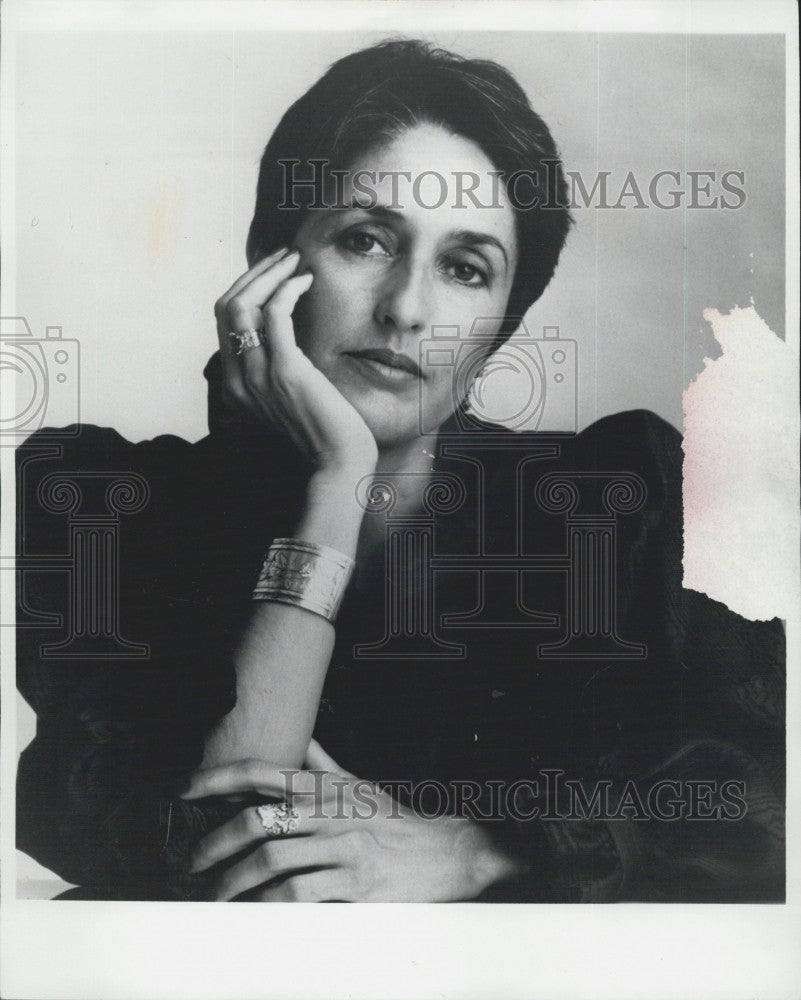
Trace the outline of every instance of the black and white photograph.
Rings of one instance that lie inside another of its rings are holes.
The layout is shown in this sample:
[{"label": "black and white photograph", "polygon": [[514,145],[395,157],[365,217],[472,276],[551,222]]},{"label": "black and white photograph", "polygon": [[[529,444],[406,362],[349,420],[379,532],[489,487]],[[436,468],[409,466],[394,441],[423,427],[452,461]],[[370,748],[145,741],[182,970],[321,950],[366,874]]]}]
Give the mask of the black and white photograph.
[{"label": "black and white photograph", "polygon": [[[799,739],[798,24],[793,3],[532,3],[294,2],[100,4],[16,0],[2,6],[2,562],[2,864],[4,996],[101,997],[794,997],[801,975],[790,941],[801,931],[797,864]],[[363,961],[395,935],[397,969],[368,974]],[[640,953],[619,983],[611,971],[632,948]],[[219,907],[223,903],[301,903],[301,907]],[[353,909],[344,903],[419,904]]]}]

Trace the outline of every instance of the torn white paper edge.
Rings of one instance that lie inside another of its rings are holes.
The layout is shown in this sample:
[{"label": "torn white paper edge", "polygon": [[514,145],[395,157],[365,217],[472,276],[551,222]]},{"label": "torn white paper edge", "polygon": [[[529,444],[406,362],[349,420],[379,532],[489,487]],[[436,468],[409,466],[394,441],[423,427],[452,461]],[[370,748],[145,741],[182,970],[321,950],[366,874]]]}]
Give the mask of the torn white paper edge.
[{"label": "torn white paper edge", "polygon": [[753,307],[733,309],[727,316],[712,308],[702,312],[723,352],[718,360],[705,359],[705,368],[683,393],[684,427],[683,501],[684,505],[684,587],[705,593],[749,620],[797,619],[801,602],[799,563],[799,452],[798,358],[788,345],[771,331]]}]

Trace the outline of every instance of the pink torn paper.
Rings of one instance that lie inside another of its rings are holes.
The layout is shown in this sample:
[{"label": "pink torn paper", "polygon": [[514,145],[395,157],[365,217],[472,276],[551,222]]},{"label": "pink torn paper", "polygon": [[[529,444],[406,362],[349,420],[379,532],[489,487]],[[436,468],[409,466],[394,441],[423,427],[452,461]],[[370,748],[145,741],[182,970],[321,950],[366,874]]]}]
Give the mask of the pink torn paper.
[{"label": "pink torn paper", "polygon": [[770,329],[753,308],[734,308],[727,316],[712,308],[703,311],[724,354],[716,360],[705,359],[705,368],[683,394],[684,426],[683,500],[684,506],[684,587],[705,593],[750,620],[798,619],[801,602],[801,574],[799,562],[799,440],[798,357]]}]

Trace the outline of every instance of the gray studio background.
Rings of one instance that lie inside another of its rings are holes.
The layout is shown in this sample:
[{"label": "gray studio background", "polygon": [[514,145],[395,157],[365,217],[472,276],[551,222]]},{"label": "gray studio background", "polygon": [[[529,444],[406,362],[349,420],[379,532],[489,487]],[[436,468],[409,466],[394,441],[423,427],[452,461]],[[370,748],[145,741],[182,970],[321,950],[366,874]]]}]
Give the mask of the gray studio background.
[{"label": "gray studio background", "polygon": [[[154,33],[39,33],[20,37],[17,58],[17,305],[39,337],[47,325],[58,325],[81,345],[81,419],[117,428],[134,441],[168,431],[195,440],[205,433],[205,384],[200,371],[217,344],[211,308],[217,296],[245,269],[244,243],[252,209],[259,156],[280,114],[337,57],[384,36],[372,33]],[[513,71],[556,136],[567,168],[579,171],[590,187],[597,170],[611,171],[610,191],[616,192],[630,170],[644,187],[658,170],[743,170],[747,201],[741,209],[579,209],[557,277],[528,317],[532,331],[551,324],[578,344],[578,425],[582,427],[610,412],[644,405],[681,427],[681,392],[716,346],[701,316],[702,308],[754,304],[771,328],[781,335],[784,321],[784,40],[777,36],[527,34],[439,34],[432,40],[465,54],[494,58]]]},{"label": "gray studio background", "polygon": [[[38,338],[53,324],[80,343],[80,419],[114,427],[133,441],[169,431],[195,441],[206,433],[206,387],[201,368],[217,346],[212,303],[246,267],[244,250],[261,150],[280,115],[336,58],[386,35],[367,33],[92,33],[59,31],[18,36],[16,114],[16,305]],[[784,42],[781,36],[528,34],[499,32],[424,36],[463,54],[495,59],[513,71],[556,136],[567,169],[578,171],[591,185],[597,170],[610,171],[613,198],[629,170],[643,185],[659,170],[743,170],[747,200],[741,209],[580,209],[556,278],[527,318],[532,331],[554,324],[578,349],[578,423],[581,428],[607,413],[647,406],[680,428],[682,391],[716,348],[701,309],[753,305],[776,333],[784,334]],[[19,746],[34,734],[30,711],[19,713]],[[18,874],[35,880],[43,871],[25,858]]]}]

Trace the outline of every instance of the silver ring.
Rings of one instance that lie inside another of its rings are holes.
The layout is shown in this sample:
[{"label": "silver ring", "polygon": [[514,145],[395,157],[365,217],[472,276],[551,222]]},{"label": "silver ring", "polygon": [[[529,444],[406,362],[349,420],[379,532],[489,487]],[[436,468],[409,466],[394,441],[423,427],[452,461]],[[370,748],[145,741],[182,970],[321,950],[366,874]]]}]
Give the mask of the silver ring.
[{"label": "silver ring", "polygon": [[284,836],[295,831],[298,825],[299,816],[296,810],[286,802],[270,803],[256,807],[256,811],[266,835],[272,837]]},{"label": "silver ring", "polygon": [[263,345],[264,341],[262,331],[254,329],[249,329],[244,331],[233,331],[229,333],[229,338],[231,342],[231,350],[234,355],[238,356],[245,352]]}]

